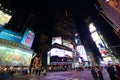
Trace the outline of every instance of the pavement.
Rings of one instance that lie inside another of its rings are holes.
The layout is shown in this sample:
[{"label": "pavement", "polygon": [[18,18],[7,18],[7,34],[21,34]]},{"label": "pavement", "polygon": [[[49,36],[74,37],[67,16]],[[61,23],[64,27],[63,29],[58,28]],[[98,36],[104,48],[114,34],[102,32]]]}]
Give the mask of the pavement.
[{"label": "pavement", "polygon": [[[61,72],[57,72],[49,73],[48,76],[45,77],[45,80],[93,80],[93,78],[91,74],[91,71],[89,70],[85,70],[83,71],[73,71]],[[103,74],[104,80],[110,80],[109,77],[108,73],[107,72],[105,68],[102,72]]]},{"label": "pavement", "polygon": [[[10,79],[7,80],[93,80],[93,78],[91,74],[90,70],[87,69],[83,71],[67,71],[53,72],[48,72],[46,76],[45,77],[42,73],[41,76],[33,75],[35,74],[23,76],[15,76],[14,78]],[[108,73],[107,72],[105,68],[102,72],[103,74],[104,80],[110,80],[109,77]],[[0,80],[2,80],[1,78]]]}]

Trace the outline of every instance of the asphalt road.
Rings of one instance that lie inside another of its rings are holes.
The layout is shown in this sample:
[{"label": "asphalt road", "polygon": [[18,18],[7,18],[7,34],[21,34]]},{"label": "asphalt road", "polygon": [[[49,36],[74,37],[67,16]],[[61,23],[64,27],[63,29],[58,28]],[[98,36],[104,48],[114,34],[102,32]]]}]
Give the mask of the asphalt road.
[{"label": "asphalt road", "polygon": [[[48,72],[46,77],[45,75],[45,79],[43,75],[39,76],[41,77],[35,75],[31,75],[23,76],[16,77],[12,79],[8,79],[11,80],[93,80],[93,78],[91,74],[90,70],[86,70],[82,71],[72,71],[58,72]],[[102,72],[103,74],[104,80],[110,80],[109,77],[108,73],[107,72],[105,68]]]},{"label": "asphalt road", "polygon": [[[75,71],[61,72],[57,72],[49,73],[48,76],[45,77],[45,80],[93,80],[93,78],[91,74],[90,70],[86,70],[82,71]],[[104,78],[104,80],[110,80],[109,77],[109,76],[106,70],[105,69],[102,71]]]}]

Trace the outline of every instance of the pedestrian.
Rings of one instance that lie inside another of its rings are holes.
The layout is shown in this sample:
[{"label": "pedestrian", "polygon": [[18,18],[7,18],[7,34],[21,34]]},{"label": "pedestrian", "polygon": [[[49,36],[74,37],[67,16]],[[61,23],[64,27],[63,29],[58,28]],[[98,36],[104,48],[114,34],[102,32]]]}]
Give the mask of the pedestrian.
[{"label": "pedestrian", "polygon": [[37,76],[38,72],[38,65],[35,65],[35,73]]},{"label": "pedestrian", "polygon": [[115,69],[116,67],[116,76],[117,80],[120,80],[120,64],[116,64]]},{"label": "pedestrian", "polygon": [[99,80],[104,80],[101,68],[102,67],[96,66],[97,70],[97,75],[98,73]]},{"label": "pedestrian", "polygon": [[44,80],[45,80],[45,76],[47,75],[47,68],[45,67],[43,67],[43,74]]},{"label": "pedestrian", "polygon": [[93,77],[94,80],[99,80],[99,76],[97,72],[96,66],[92,66],[91,73]]},{"label": "pedestrian", "polygon": [[13,78],[13,74],[15,73],[13,67],[14,66],[10,66],[9,70],[10,78]]},{"label": "pedestrian", "polygon": [[113,67],[112,63],[108,63],[107,71],[109,75],[110,79],[111,80],[118,80],[116,78],[116,74],[114,66]]},{"label": "pedestrian", "polygon": [[40,76],[42,67],[42,59],[38,65],[38,76]]}]

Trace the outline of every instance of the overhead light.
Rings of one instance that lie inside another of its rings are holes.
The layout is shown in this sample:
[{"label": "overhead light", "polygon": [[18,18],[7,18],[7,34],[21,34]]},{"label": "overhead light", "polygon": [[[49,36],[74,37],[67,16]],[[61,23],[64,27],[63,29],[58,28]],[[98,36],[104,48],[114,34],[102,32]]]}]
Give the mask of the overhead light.
[{"label": "overhead light", "polygon": [[8,9],[4,9],[7,11],[8,11]]},{"label": "overhead light", "polygon": [[10,13],[12,12],[10,11],[9,11]]},{"label": "overhead light", "polygon": [[78,36],[78,33],[75,33],[75,36]]}]

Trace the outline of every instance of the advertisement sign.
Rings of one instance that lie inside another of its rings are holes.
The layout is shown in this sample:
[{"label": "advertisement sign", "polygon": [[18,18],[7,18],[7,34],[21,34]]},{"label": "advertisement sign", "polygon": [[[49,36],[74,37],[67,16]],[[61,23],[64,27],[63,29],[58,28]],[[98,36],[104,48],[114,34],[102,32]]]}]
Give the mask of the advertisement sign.
[{"label": "advertisement sign", "polygon": [[27,28],[22,39],[21,43],[29,47],[31,47],[32,46],[35,35],[31,30]]},{"label": "advertisement sign", "polygon": [[84,61],[88,61],[88,57],[87,56],[86,51],[83,45],[80,45],[76,47],[76,49],[78,52],[80,56]]},{"label": "advertisement sign", "polygon": [[27,52],[16,49],[9,48],[1,46],[0,47],[0,65],[5,64],[7,66],[12,66],[10,65],[15,66],[29,66],[31,61],[32,55],[32,53],[31,52]]},{"label": "advertisement sign", "polygon": [[2,30],[4,28],[11,18],[11,15],[9,15],[0,10],[0,30]]},{"label": "advertisement sign", "polygon": [[50,52],[51,56],[53,56],[64,57],[68,57],[72,58],[73,56],[71,51],[69,51],[62,49],[56,48],[52,48],[51,50],[51,54]]},{"label": "advertisement sign", "polygon": [[72,44],[68,41],[67,40],[63,40],[63,45],[72,49],[74,49],[73,46],[73,44]]},{"label": "advertisement sign", "polygon": [[53,37],[52,40],[52,44],[57,43],[58,44],[62,44],[62,38],[60,37]]},{"label": "advertisement sign", "polygon": [[120,30],[120,0],[98,0],[98,1],[101,6],[103,10],[105,15],[117,26],[115,28],[119,30]]},{"label": "advertisement sign", "polygon": [[65,55],[64,50],[57,48],[52,48],[51,51],[51,56],[56,56],[61,57],[65,57]]},{"label": "advertisement sign", "polygon": [[23,35],[19,33],[15,32],[5,29],[3,29],[0,33],[0,38],[3,39],[4,39],[17,42],[21,42],[22,38]]}]

